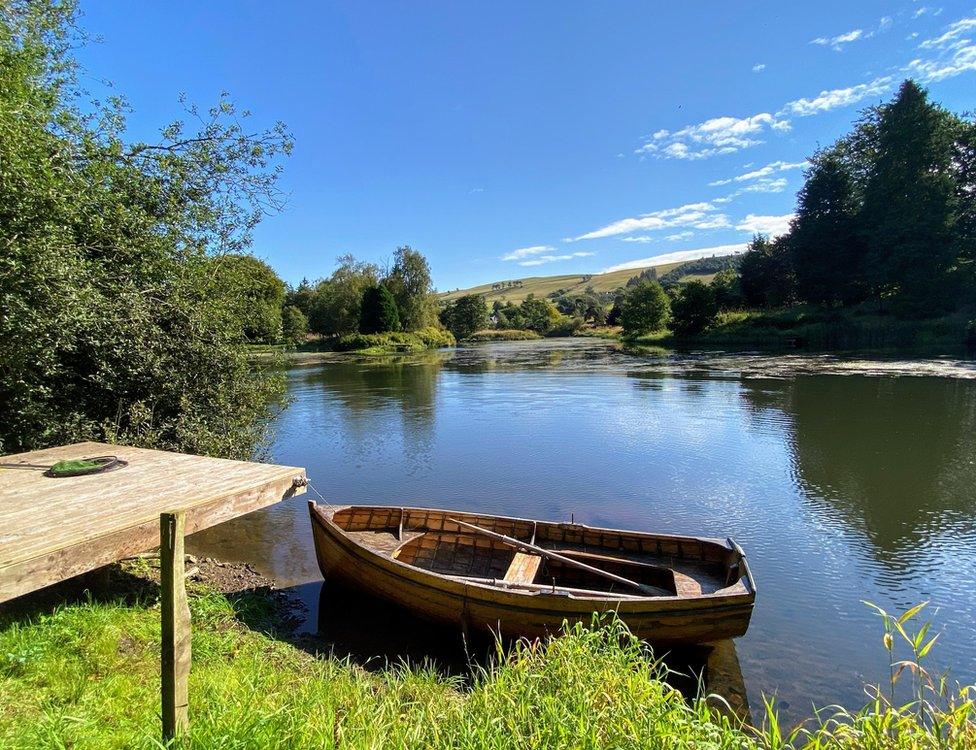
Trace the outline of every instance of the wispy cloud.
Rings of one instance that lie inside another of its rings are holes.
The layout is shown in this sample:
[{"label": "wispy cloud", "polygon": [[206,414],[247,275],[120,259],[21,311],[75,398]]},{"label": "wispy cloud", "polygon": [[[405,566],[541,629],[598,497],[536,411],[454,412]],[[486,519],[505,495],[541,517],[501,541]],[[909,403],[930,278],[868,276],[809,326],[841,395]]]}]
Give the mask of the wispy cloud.
[{"label": "wispy cloud", "polygon": [[630,234],[640,231],[653,231],[674,228],[711,229],[731,226],[728,218],[725,214],[718,212],[716,206],[711,202],[701,202],[653,212],[619,220],[576,237],[575,240],[588,240]]},{"label": "wispy cloud", "polygon": [[505,261],[513,261],[522,259],[530,256],[553,252],[557,249],[548,245],[538,245],[515,249],[500,258]]},{"label": "wispy cloud", "polygon": [[843,50],[844,46],[856,41],[869,39],[879,33],[887,31],[893,24],[893,18],[889,16],[881,17],[876,27],[872,29],[863,29],[859,28],[831,37],[817,37],[809,43],[822,46],[829,46],[835,51],[839,52]]},{"label": "wispy cloud", "polygon": [[736,225],[735,229],[755,234],[763,234],[774,238],[789,232],[789,226],[795,215],[791,213],[784,215],[761,215],[749,214]]},{"label": "wispy cloud", "polygon": [[665,238],[665,240],[671,242],[684,240],[689,239],[694,236],[694,232],[690,230],[668,235]]},{"label": "wispy cloud", "polygon": [[533,267],[555,262],[569,260],[578,258],[594,256],[596,252],[574,252],[574,253],[554,255],[543,255],[519,262],[518,265],[525,267]]},{"label": "wispy cloud", "polygon": [[713,118],[695,125],[690,125],[673,132],[663,128],[653,134],[634,152],[643,155],[653,155],[669,158],[696,160],[720,154],[732,153],[763,142],[760,136],[770,130],[789,130],[789,122],[766,112],[742,118],[728,116]]},{"label": "wispy cloud", "polygon": [[976,30],[976,17],[966,17],[949,24],[940,36],[927,39],[919,44],[918,48],[934,54],[934,57],[920,57],[913,60],[906,66],[905,70],[925,83],[929,83],[953,77],[966,72],[976,71],[976,44],[969,35]]},{"label": "wispy cloud", "polygon": [[733,255],[745,252],[748,243],[738,243],[725,245],[672,252],[625,262],[605,269],[605,273],[614,271],[638,269],[691,260],[705,257]]},{"label": "wispy cloud", "polygon": [[797,169],[806,168],[809,164],[807,161],[797,162],[775,161],[755,170],[729,178],[714,181],[709,183],[710,186],[721,186],[736,183],[746,182],[766,178],[776,173]]},{"label": "wispy cloud", "polygon": [[881,76],[869,82],[848,87],[821,91],[818,95],[812,98],[800,98],[787,103],[778,116],[792,115],[801,117],[814,115],[857,103],[873,96],[877,96],[887,92],[892,88],[894,81],[893,76]]},{"label": "wispy cloud", "polygon": [[848,32],[832,37],[819,37],[811,40],[810,44],[825,46],[829,46],[836,51],[841,51],[844,45],[865,37],[865,31],[862,29],[855,29]]},{"label": "wispy cloud", "polygon": [[752,72],[757,73],[763,72],[766,68],[766,63],[758,63],[752,66]]}]

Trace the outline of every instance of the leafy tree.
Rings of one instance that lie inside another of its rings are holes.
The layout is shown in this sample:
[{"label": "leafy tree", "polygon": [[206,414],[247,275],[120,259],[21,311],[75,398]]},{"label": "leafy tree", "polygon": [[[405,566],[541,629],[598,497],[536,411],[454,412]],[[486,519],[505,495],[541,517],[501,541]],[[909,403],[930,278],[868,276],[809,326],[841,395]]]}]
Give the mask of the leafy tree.
[{"label": "leafy tree", "polygon": [[719,310],[729,310],[741,308],[745,302],[742,291],[740,277],[737,270],[726,269],[716,274],[711,283],[712,292]]},{"label": "leafy tree", "polygon": [[496,328],[501,329],[523,329],[525,326],[525,321],[520,307],[510,302],[503,304],[496,300],[493,311],[496,321]]},{"label": "leafy tree", "polygon": [[560,320],[560,313],[549,300],[535,297],[534,294],[529,294],[523,301],[520,307],[522,327],[543,334],[548,333]]},{"label": "leafy tree", "polygon": [[310,326],[313,331],[326,336],[342,336],[358,332],[360,328],[360,318],[363,296],[366,290],[379,285],[379,270],[376,265],[357,261],[350,253],[337,258],[338,266],[329,279],[321,282],[316,286],[311,307]]},{"label": "leafy tree", "polygon": [[407,246],[403,246],[396,249],[392,270],[384,280],[384,284],[391,292],[399,309],[400,319],[404,330],[411,331],[434,325],[437,319],[437,303],[435,298],[429,265],[423,254]]},{"label": "leafy tree", "polygon": [[227,287],[227,293],[234,301],[243,324],[244,335],[250,342],[272,343],[279,340],[282,334],[282,306],[285,300],[285,285],[270,266],[252,255],[223,255],[214,260],[215,276],[217,282]]},{"label": "leafy tree", "polygon": [[951,279],[958,253],[955,230],[959,215],[952,160],[957,121],[946,111],[928,101],[925,91],[911,80],[903,82],[895,99],[878,110],[876,133],[876,156],[868,174],[862,214],[863,228],[867,237],[876,291],[883,298],[892,298],[900,311],[912,315],[922,315],[945,310],[952,302]]},{"label": "leafy tree", "polygon": [[670,326],[677,333],[683,335],[695,335],[701,333],[714,322],[718,312],[718,307],[713,290],[710,286],[698,280],[691,280],[677,288],[671,301],[671,316]]},{"label": "leafy tree", "polygon": [[70,2],[11,0],[0,5],[0,452],[14,452],[90,438],[247,459],[262,439],[271,394],[278,393],[279,378],[269,371],[256,372],[248,365],[237,284],[222,283],[214,273],[215,256],[244,253],[259,218],[280,204],[278,157],[291,151],[291,140],[283,126],[255,133],[227,97],[207,112],[188,105],[187,122],[200,123],[194,131],[179,121],[163,129],[158,142],[129,142],[123,102],[115,99],[106,104],[86,100],[77,83],[72,52],[84,39],[75,27],[75,6]]},{"label": "leafy tree", "polygon": [[795,303],[795,281],[787,237],[780,237],[773,243],[765,235],[755,235],[740,263],[740,281],[743,295],[747,304],[754,307],[767,308],[780,307]]},{"label": "leafy tree", "polygon": [[392,295],[383,284],[365,289],[362,299],[359,328],[361,333],[370,334],[400,330],[400,320],[397,305]]},{"label": "leafy tree", "polygon": [[626,289],[620,308],[620,321],[625,335],[639,335],[658,330],[665,326],[670,316],[670,304],[667,295],[659,282],[647,279],[643,279]]},{"label": "leafy tree", "polygon": [[441,323],[459,340],[467,338],[477,331],[488,328],[490,323],[488,309],[483,296],[478,294],[471,294],[463,296],[448,304],[440,314]]},{"label": "leafy tree", "polygon": [[297,306],[291,305],[286,305],[282,310],[282,339],[286,344],[297,345],[304,343],[308,332],[308,319]]}]

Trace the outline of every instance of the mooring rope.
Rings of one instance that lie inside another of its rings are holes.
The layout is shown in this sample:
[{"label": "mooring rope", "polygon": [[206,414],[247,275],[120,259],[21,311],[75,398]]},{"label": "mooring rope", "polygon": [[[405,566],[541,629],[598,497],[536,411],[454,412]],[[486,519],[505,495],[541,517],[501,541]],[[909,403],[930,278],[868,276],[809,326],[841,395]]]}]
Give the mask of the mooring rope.
[{"label": "mooring rope", "polygon": [[305,478],[305,486],[318,496],[319,499],[332,510],[336,510],[337,506],[334,505],[320,492],[317,489],[311,482],[311,481]]}]

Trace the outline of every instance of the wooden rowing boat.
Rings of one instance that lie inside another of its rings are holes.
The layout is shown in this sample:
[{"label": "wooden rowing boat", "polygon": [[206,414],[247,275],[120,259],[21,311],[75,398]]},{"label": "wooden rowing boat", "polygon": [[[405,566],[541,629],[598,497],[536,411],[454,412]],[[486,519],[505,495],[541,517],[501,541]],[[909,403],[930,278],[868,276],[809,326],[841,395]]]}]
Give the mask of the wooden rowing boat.
[{"label": "wooden rowing boat", "polygon": [[590,623],[594,612],[616,611],[637,636],[656,643],[679,644],[711,642],[743,635],[748,628],[757,590],[742,549],[730,539],[688,537],[596,528],[574,523],[559,523],[435,509],[370,506],[325,507],[309,502],[317,560],[325,578],[368,591],[430,618],[455,623],[466,629],[490,629],[503,635],[535,637],[558,633],[565,621]]}]

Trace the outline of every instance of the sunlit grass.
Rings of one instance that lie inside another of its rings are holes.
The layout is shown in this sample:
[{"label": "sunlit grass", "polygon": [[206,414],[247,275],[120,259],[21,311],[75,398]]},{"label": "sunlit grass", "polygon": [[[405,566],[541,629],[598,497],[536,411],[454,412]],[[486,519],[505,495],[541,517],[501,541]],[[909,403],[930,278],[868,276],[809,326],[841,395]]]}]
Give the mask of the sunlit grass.
[{"label": "sunlit grass", "polygon": [[[834,708],[792,732],[779,728],[772,703],[760,731],[739,727],[701,701],[690,704],[662,679],[664,667],[618,622],[593,630],[581,628],[548,643],[520,644],[491,667],[474,667],[470,680],[444,677],[431,668],[395,666],[373,674],[345,661],[311,654],[242,625],[267,603],[256,595],[232,602],[220,595],[198,590],[191,598],[194,632],[191,683],[191,732],[184,745],[196,748],[767,748],[790,747],[825,748],[964,748],[976,741],[973,704],[969,693],[940,693],[938,680],[917,682],[926,703],[922,710],[916,701],[896,707],[879,692],[876,700],[858,714]],[[30,621],[9,621],[0,631],[0,748],[158,748],[158,609],[149,601],[133,605],[94,603],[66,606]]]}]

